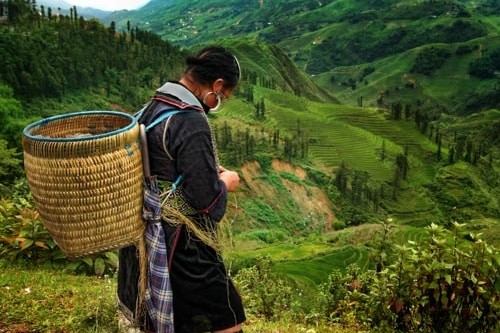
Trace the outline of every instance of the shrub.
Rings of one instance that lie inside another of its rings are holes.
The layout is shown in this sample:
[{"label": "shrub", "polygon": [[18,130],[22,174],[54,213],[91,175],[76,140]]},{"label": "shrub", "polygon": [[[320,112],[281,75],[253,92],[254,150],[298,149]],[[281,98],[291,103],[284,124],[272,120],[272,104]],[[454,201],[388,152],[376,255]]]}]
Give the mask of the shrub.
[{"label": "shrub", "polygon": [[101,276],[114,274],[118,265],[118,258],[116,253],[110,252],[103,253],[95,256],[71,261],[62,252],[52,238],[48,231],[40,220],[38,211],[34,207],[30,199],[27,185],[25,181],[20,181],[12,187],[11,199],[4,198],[0,199],[0,256],[10,259],[12,261],[21,261],[35,263],[47,263],[65,265],[67,270],[79,274],[94,275]]},{"label": "shrub", "polygon": [[383,332],[390,330],[409,332],[492,332],[497,329],[500,317],[500,294],[498,288],[500,262],[498,250],[482,241],[475,235],[468,235],[469,241],[464,241],[464,225],[455,222],[453,234],[441,227],[433,224],[426,228],[428,234],[427,243],[421,244],[409,241],[407,245],[397,246],[392,264],[378,273],[368,271],[362,274],[350,272],[343,275],[338,272],[332,273],[328,283],[323,286],[325,303],[325,314],[336,321],[350,316]]},{"label": "shrub", "polygon": [[469,74],[477,77],[485,79],[494,78],[496,71],[500,70],[500,49],[496,49],[490,53],[485,55],[482,57],[475,60],[469,64]]},{"label": "shrub", "polygon": [[13,183],[17,176],[21,174],[21,164],[20,153],[14,148],[8,148],[8,144],[7,141],[0,139],[0,185],[9,185]]},{"label": "shrub", "polygon": [[431,47],[423,50],[418,54],[416,58],[413,66],[411,70],[412,73],[418,73],[426,75],[430,75],[436,70],[440,68],[451,54],[449,50],[441,48]]},{"label": "shrub", "polygon": [[0,199],[0,254],[12,260],[24,259],[36,261],[53,260],[62,256],[61,252],[58,248],[41,222],[38,213],[27,200],[22,197],[16,197],[12,200],[4,199]]},{"label": "shrub", "polygon": [[236,284],[242,293],[247,312],[268,320],[282,318],[286,312],[290,311],[290,306],[292,295],[292,288],[288,282],[272,271],[272,261],[268,258],[258,258],[255,266],[248,268],[244,268],[240,270],[234,280]]}]

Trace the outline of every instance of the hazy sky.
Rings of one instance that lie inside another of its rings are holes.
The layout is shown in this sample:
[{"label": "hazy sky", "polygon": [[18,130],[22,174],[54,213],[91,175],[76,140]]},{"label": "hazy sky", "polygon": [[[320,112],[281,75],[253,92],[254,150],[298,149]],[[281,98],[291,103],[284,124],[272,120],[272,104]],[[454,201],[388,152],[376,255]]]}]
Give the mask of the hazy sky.
[{"label": "hazy sky", "polygon": [[111,11],[125,9],[135,9],[145,4],[151,0],[65,0],[69,3],[81,7],[91,7],[103,10]]}]

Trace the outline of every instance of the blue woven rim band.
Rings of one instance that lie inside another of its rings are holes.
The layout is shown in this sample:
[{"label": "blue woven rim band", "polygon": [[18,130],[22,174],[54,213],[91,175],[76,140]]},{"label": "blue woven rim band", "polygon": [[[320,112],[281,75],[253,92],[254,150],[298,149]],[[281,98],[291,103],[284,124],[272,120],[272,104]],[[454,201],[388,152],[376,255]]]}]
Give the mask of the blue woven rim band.
[{"label": "blue woven rim band", "polygon": [[[28,138],[35,141],[54,142],[71,142],[91,140],[108,137],[122,133],[131,129],[137,124],[137,120],[132,116],[123,112],[113,111],[85,111],[81,112],[76,112],[59,115],[43,119],[29,125],[24,128],[23,135]],[[32,135],[31,132],[34,128],[42,127],[52,122],[67,118],[77,117],[87,115],[114,115],[129,119],[131,123],[125,127],[119,129],[101,134],[87,136],[79,138],[54,138]]]}]

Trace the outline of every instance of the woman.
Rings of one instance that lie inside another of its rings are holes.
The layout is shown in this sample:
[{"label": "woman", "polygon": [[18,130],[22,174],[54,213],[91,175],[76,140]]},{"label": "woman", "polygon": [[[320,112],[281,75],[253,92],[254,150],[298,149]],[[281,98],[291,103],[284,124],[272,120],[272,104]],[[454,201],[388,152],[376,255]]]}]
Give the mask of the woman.
[{"label": "woman", "polygon": [[[165,233],[171,287],[173,292],[173,304],[175,333],[199,333],[206,332],[229,333],[243,332],[241,327],[245,317],[241,299],[228,276],[217,249],[216,232],[217,224],[225,214],[228,192],[235,191],[239,183],[238,173],[219,166],[214,140],[206,115],[209,111],[217,109],[223,101],[230,97],[241,76],[240,66],[236,57],[223,47],[213,46],[202,49],[196,56],[187,58],[187,66],[181,79],[177,82],[168,82],[157,90],[152,100],[140,117],[139,122],[149,126],[167,111],[181,110],[154,127],[147,133],[151,170],[151,174],[158,176],[160,187],[168,188],[173,182],[182,180],[174,195],[164,200],[162,226]],[[128,247],[120,251],[120,265],[118,283],[119,304],[129,319],[136,309],[137,295],[138,265],[135,247]],[[151,331],[155,327],[150,318],[146,318],[146,329]],[[174,212],[171,218],[164,218],[167,211]]]}]

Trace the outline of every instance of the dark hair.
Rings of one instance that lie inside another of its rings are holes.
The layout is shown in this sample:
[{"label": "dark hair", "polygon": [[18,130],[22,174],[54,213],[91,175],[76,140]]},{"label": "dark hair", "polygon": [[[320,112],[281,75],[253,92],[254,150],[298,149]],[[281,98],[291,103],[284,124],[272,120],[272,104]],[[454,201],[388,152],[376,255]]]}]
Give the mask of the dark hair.
[{"label": "dark hair", "polygon": [[224,86],[228,88],[233,88],[237,85],[241,75],[241,71],[239,63],[237,59],[230,51],[223,47],[219,46],[208,46],[199,51],[196,55],[187,57],[185,74],[192,75],[194,80],[203,85],[209,85],[219,78],[224,80]]}]

